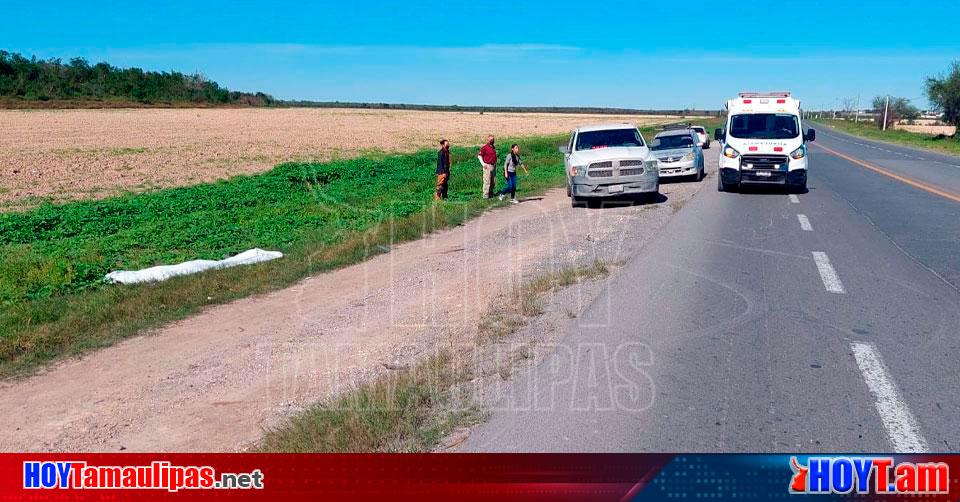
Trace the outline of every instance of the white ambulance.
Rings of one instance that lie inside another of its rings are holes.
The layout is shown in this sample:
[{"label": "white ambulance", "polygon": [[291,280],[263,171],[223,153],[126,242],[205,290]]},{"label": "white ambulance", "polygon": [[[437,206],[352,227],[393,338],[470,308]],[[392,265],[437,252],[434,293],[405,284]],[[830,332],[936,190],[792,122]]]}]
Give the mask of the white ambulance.
[{"label": "white ambulance", "polygon": [[800,101],[793,98],[789,92],[743,92],[735,99],[726,102],[726,128],[715,130],[715,138],[721,142],[722,150],[719,162],[718,191],[736,191],[740,186],[754,184],[785,186],[790,191],[805,192],[807,183],[808,158],[806,142],[815,141],[815,132],[812,128],[803,133]]}]

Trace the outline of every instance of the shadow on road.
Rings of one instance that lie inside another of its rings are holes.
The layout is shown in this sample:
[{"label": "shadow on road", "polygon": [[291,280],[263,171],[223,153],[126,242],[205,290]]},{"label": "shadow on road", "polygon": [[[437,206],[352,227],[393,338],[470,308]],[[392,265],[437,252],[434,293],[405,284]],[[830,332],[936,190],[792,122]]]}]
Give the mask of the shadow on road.
[{"label": "shadow on road", "polygon": [[691,176],[678,177],[660,178],[660,185],[668,185],[686,183],[699,183]]},{"label": "shadow on road", "polygon": [[798,190],[779,185],[741,185],[736,192],[741,194],[758,195],[774,195],[803,194],[808,193],[814,187],[802,190]]},{"label": "shadow on road", "polygon": [[616,197],[611,197],[600,199],[588,199],[584,201],[584,205],[591,209],[599,209],[625,207],[643,205],[661,204],[667,201],[668,197],[660,192],[655,194],[643,194],[627,195]]}]

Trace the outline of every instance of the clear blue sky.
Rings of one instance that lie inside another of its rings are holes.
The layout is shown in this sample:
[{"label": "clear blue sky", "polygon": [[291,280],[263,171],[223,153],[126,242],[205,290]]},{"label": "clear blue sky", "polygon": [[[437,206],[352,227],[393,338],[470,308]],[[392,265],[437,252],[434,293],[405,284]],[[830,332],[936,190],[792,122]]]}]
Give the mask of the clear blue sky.
[{"label": "clear blue sky", "polygon": [[279,98],[296,99],[478,105],[599,106],[653,108],[718,108],[723,100],[741,90],[793,90],[809,109],[837,107],[839,99],[860,94],[866,104],[873,95],[888,93],[910,98],[923,108],[923,77],[947,71],[950,60],[960,59],[960,34],[957,29],[957,0],[914,2],[890,1],[739,1],[713,2],[577,0],[490,2],[365,1],[271,2],[206,0],[158,2],[5,2],[0,48],[45,58],[79,56],[116,65],[201,73],[234,90],[265,91]]}]

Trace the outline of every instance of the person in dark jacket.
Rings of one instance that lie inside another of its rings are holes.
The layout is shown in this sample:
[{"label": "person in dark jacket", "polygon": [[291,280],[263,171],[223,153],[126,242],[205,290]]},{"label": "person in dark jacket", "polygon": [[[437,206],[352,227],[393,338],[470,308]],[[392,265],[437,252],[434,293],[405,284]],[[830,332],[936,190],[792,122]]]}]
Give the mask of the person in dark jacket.
[{"label": "person in dark jacket", "polygon": [[442,200],[447,198],[448,186],[449,181],[451,164],[449,146],[449,141],[443,138],[440,142],[440,148],[437,155],[436,180],[436,184],[434,200]]},{"label": "person in dark jacket", "polygon": [[529,172],[523,162],[519,154],[520,150],[518,144],[512,144],[509,152],[506,157],[504,164],[504,175],[506,182],[506,186],[498,192],[498,198],[502,201],[505,195],[509,193],[511,198],[511,202],[515,204],[519,202],[516,200],[517,180],[517,168],[521,167],[528,176]]}]

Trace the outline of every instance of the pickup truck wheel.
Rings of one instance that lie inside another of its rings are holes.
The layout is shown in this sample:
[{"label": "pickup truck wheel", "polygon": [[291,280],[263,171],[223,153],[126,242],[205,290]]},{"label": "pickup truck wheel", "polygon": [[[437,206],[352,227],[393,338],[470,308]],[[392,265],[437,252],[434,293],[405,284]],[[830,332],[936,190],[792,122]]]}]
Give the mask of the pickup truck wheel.
[{"label": "pickup truck wheel", "polygon": [[575,208],[582,207],[585,205],[583,199],[581,199],[575,196],[571,196],[570,198],[571,202],[571,206]]},{"label": "pickup truck wheel", "polygon": [[568,183],[566,193],[568,197],[572,197],[572,193],[570,185]]}]

